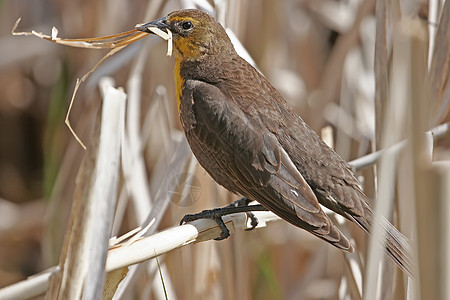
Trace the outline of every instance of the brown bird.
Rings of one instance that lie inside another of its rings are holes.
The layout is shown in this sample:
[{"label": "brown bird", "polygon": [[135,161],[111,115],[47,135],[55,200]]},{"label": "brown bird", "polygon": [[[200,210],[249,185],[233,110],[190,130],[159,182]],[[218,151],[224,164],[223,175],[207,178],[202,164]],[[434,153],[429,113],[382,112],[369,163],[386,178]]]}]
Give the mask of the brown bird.
[{"label": "brown bird", "polygon": [[[150,33],[149,26],[172,31],[175,54],[175,82],[181,122],[189,144],[198,161],[216,182],[232,192],[258,202],[264,207],[290,223],[306,230],[337,247],[352,252],[353,248],[349,241],[322,210],[322,205],[356,223],[366,232],[370,232],[373,219],[373,212],[350,166],[318,137],[316,133],[300,118],[272,85],[254,68],[237,54],[224,28],[208,14],[202,11],[189,9],[172,12],[167,16],[137,28]],[[386,251],[403,271],[411,275],[411,265],[408,240],[388,222]]]}]

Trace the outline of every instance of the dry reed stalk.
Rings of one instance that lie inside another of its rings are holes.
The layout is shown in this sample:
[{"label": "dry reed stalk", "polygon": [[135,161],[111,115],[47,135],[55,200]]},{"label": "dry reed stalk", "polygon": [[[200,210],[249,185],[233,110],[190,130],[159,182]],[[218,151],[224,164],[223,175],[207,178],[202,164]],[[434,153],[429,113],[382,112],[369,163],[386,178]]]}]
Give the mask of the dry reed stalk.
[{"label": "dry reed stalk", "polygon": [[86,297],[100,297],[103,289],[104,279],[104,268],[112,219],[114,213],[119,166],[119,158],[121,138],[120,132],[123,125],[125,96],[123,92],[112,88],[111,82],[105,82],[102,89],[105,98],[100,126],[98,130],[98,138],[94,138],[92,146],[80,171],[78,192],[76,194],[70,219],[72,220],[67,230],[64,249],[61,255],[60,262],[61,271],[56,276],[52,277],[49,290],[46,296],[50,299],[78,299],[82,294]]}]

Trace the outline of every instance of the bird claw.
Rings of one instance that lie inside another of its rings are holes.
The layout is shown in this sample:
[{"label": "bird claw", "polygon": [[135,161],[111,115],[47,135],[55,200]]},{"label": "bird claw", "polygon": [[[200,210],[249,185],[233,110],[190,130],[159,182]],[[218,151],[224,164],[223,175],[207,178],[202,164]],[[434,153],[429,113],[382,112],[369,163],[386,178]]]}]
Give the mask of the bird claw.
[{"label": "bird claw", "polygon": [[214,240],[218,241],[223,240],[229,237],[230,235],[230,233],[223,220],[222,217],[216,217],[218,218],[214,218],[214,219],[219,226],[221,230],[220,236],[214,239]]},{"label": "bird claw", "polygon": [[[250,231],[256,228],[259,223],[259,222],[256,216],[251,212],[246,212],[247,217],[251,219],[251,228],[248,228],[244,230],[246,231]],[[238,200],[237,200],[230,204],[230,206],[239,207],[249,206],[249,203],[252,201],[245,197],[243,197]]]},{"label": "bird claw", "polygon": [[251,212],[247,212],[247,217],[251,219],[251,228],[246,228],[245,231],[250,231],[256,228],[259,223],[259,222],[256,216]]},{"label": "bird claw", "polygon": [[253,230],[258,224],[258,220],[254,214],[250,211],[260,210],[268,210],[260,205],[248,205],[251,201],[243,196],[242,198],[234,202],[229,205],[224,207],[207,210],[203,210],[202,212],[195,214],[191,214],[185,215],[181,221],[180,220],[180,225],[191,222],[196,220],[205,218],[214,220],[218,225],[221,230],[220,236],[214,240],[222,240],[227,238],[231,235],[222,218],[222,217],[229,214],[241,212],[245,212],[247,216],[251,219],[251,228],[245,229],[247,231]]},{"label": "bird claw", "polygon": [[215,221],[218,225],[221,230],[220,236],[214,239],[217,240],[223,240],[229,237],[230,235],[229,231],[224,222],[222,218],[224,214],[224,209],[222,208],[217,208],[215,209],[207,210],[203,210],[202,212],[195,214],[189,214],[184,216],[180,222],[180,225],[194,221],[200,219],[211,219]]}]

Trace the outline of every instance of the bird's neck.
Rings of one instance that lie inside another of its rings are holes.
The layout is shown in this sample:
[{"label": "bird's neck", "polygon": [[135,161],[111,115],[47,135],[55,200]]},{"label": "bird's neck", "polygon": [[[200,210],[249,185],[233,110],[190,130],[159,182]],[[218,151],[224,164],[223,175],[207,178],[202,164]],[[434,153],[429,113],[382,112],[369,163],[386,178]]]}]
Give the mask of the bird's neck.
[{"label": "bird's neck", "polygon": [[175,58],[179,69],[176,71],[180,72],[181,76],[184,80],[197,80],[206,82],[211,83],[216,83],[223,79],[223,74],[227,69],[227,65],[229,64],[230,58],[229,56],[206,55],[200,57],[196,59],[186,59],[184,56],[179,59]]},{"label": "bird's neck", "polygon": [[227,68],[223,65],[227,65],[232,58],[232,54],[219,58],[215,56],[208,55],[195,59],[188,59],[178,52],[175,56],[174,79],[175,79],[176,95],[178,106],[179,109],[180,107],[184,85],[187,80],[194,80],[206,82],[212,84],[218,83],[222,81],[224,77],[224,72]]}]

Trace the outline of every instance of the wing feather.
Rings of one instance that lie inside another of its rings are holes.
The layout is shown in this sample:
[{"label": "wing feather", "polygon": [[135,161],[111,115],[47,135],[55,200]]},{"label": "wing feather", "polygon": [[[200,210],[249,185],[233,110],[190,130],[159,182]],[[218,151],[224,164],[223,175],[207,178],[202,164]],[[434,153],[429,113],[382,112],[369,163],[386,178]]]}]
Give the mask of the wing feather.
[{"label": "wing feather", "polygon": [[322,210],[313,191],[278,140],[276,134],[263,127],[249,115],[244,113],[233,101],[229,101],[221,91],[213,85],[198,81],[186,82],[183,97],[190,97],[182,100],[182,122],[184,127],[190,129],[187,136],[193,151],[200,163],[219,184],[250,199],[255,200],[287,221],[294,225],[305,229],[338,247],[349,251],[353,249],[350,243]]}]

